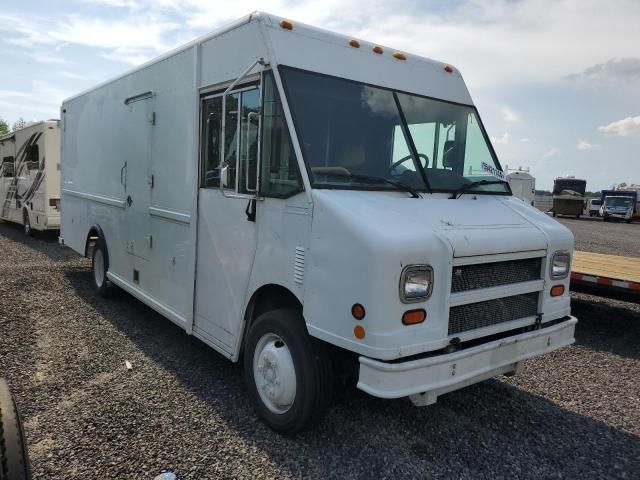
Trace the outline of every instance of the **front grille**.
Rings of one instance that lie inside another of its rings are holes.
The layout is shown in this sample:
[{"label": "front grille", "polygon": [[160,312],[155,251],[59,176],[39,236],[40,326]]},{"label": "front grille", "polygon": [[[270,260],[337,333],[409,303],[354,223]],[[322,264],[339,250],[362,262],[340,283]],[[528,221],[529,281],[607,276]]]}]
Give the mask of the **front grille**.
[{"label": "front grille", "polygon": [[451,292],[455,293],[482,288],[486,288],[528,281],[537,280],[541,278],[541,257],[533,258],[477,264],[457,266],[453,266]]},{"label": "front grille", "polygon": [[502,323],[537,315],[538,305],[538,292],[531,293],[451,307],[450,310],[448,331],[449,335],[455,334]]}]

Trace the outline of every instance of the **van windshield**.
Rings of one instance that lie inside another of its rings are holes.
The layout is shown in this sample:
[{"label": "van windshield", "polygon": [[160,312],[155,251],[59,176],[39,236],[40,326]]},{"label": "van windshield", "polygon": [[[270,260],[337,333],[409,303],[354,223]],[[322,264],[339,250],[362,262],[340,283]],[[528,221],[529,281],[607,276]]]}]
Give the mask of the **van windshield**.
[{"label": "van windshield", "polygon": [[295,69],[283,67],[282,72],[286,92],[305,161],[314,188],[389,189],[393,187],[379,179],[391,180],[419,191],[467,192],[503,194],[510,193],[501,168],[489,144],[474,107],[432,99]]},{"label": "van windshield", "polygon": [[611,207],[623,207],[627,208],[632,204],[632,200],[631,197],[607,197],[605,200],[606,206]]}]

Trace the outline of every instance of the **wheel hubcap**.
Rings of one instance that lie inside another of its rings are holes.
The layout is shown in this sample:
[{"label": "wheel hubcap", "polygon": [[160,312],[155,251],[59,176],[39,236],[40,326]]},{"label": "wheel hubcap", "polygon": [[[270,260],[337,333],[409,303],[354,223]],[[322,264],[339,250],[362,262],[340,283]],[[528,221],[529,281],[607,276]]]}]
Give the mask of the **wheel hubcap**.
[{"label": "wheel hubcap", "polygon": [[98,287],[101,287],[104,281],[104,257],[102,252],[99,248],[94,255],[94,276],[95,282]]},{"label": "wheel hubcap", "polygon": [[261,399],[270,411],[279,414],[287,412],[291,407],[295,399],[296,389],[296,375],[292,356],[287,346],[279,336],[274,334],[266,334],[259,340],[254,353],[253,368],[254,380]]}]

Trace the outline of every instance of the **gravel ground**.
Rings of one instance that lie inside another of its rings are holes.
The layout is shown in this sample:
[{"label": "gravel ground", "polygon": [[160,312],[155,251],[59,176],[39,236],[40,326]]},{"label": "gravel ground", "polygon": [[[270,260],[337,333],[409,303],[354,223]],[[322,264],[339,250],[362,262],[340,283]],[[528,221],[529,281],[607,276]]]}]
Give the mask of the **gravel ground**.
[{"label": "gravel ground", "polygon": [[575,249],[598,253],[636,257],[640,257],[640,223],[636,220],[630,224],[623,222],[605,222],[600,218],[581,217],[580,219],[561,217],[555,218],[574,232],[575,240]]},{"label": "gravel ground", "polygon": [[[35,479],[151,479],[165,468],[174,468],[180,480],[218,478],[594,478],[638,478],[640,455],[640,305],[578,294],[574,298],[574,313],[580,318],[574,346],[528,362],[519,377],[496,379],[443,396],[435,406],[415,409],[407,400],[382,401],[354,390],[344,393],[320,427],[291,439],[276,435],[256,419],[246,398],[240,369],[134,299],[124,294],[105,302],[91,291],[89,262],[56,244],[55,237],[23,238],[19,228],[0,223],[0,376],[6,376],[23,411]],[[130,372],[125,367],[125,359],[134,365]]]}]

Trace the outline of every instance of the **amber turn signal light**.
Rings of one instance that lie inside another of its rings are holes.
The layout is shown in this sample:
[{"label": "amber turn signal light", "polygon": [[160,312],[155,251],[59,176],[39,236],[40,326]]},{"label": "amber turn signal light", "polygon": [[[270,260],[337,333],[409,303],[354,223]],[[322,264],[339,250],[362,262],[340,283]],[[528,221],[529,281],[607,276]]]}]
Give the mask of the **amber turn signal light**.
[{"label": "amber turn signal light", "polygon": [[402,323],[406,325],[412,325],[422,323],[426,318],[426,311],[423,309],[416,309],[414,310],[410,310],[405,312],[402,317]]},{"label": "amber turn signal light", "polygon": [[374,53],[381,54],[382,54],[384,50],[379,46],[374,46],[372,49]]},{"label": "amber turn signal light", "polygon": [[360,340],[365,338],[365,329],[360,325],[356,325],[358,326],[354,327],[354,335],[357,339],[361,339]]},{"label": "amber turn signal light", "polygon": [[453,67],[447,64],[443,68],[445,72],[449,73],[453,73],[454,70]]},{"label": "amber turn signal light", "polygon": [[562,296],[565,290],[565,289],[564,285],[556,285],[552,287],[550,293],[552,297]]},{"label": "amber turn signal light", "polygon": [[361,304],[357,303],[352,306],[351,311],[352,314],[355,319],[360,320],[361,320],[365,317],[365,313],[366,313],[364,308]]},{"label": "amber turn signal light", "polygon": [[406,57],[404,53],[397,51],[392,54],[394,58],[398,59],[399,60],[406,60]]},{"label": "amber turn signal light", "polygon": [[280,22],[280,26],[284,29],[288,30],[292,30],[293,29],[293,25],[291,21],[287,20],[283,20]]},{"label": "amber turn signal light", "polygon": [[349,44],[351,47],[358,48],[360,47],[360,43],[359,41],[355,39],[351,39],[349,42]]}]

